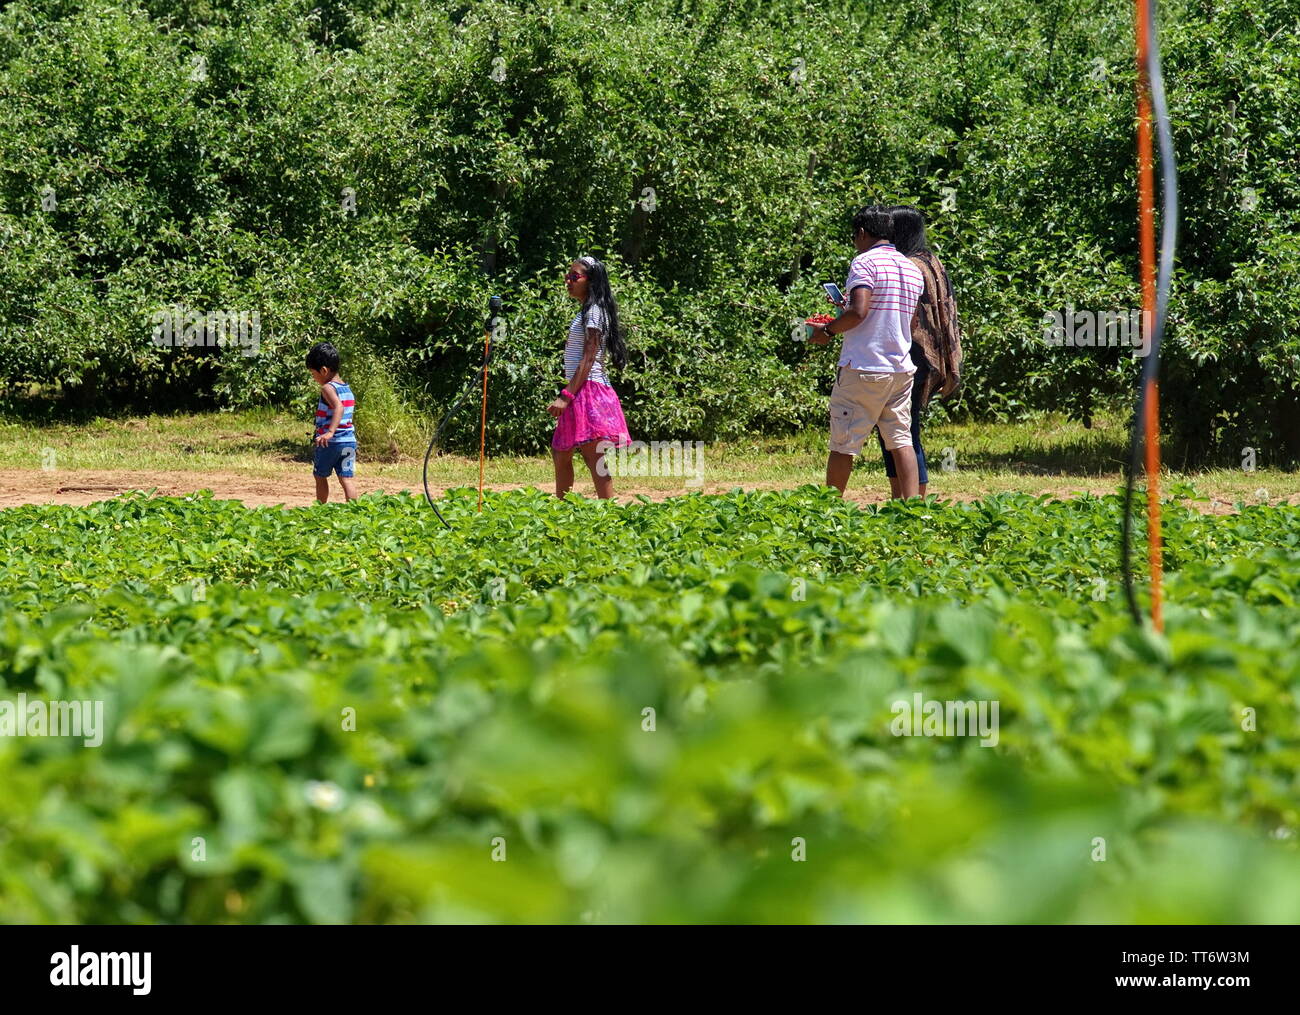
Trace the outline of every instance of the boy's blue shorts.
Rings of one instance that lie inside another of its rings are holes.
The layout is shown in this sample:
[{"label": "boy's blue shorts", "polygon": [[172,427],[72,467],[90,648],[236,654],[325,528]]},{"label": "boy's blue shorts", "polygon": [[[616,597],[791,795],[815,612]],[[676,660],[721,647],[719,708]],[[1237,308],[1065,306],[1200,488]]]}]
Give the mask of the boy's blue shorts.
[{"label": "boy's blue shorts", "polygon": [[334,471],[342,478],[353,478],[357,445],[355,443],[346,443],[314,448],[314,462],[313,475],[318,478],[328,478]]}]

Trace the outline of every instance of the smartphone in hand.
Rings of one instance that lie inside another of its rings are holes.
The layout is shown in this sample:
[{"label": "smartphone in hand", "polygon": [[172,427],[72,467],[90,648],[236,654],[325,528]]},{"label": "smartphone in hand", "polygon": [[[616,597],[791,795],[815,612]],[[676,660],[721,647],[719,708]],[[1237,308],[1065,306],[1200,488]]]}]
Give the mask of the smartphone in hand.
[{"label": "smartphone in hand", "polygon": [[829,300],[836,306],[842,308],[845,304],[844,296],[838,286],[833,282],[823,282],[822,285],[826,293]]}]

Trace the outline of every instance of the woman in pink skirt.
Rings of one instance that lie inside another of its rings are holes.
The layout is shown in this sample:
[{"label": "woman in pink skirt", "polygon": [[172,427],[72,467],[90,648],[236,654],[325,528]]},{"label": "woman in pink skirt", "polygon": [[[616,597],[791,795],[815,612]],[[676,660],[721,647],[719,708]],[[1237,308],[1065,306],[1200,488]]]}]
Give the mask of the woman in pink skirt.
[{"label": "woman in pink skirt", "polygon": [[606,360],[616,369],[625,366],[626,347],[619,329],[617,305],[611,290],[605,264],[594,258],[585,256],[573,262],[565,278],[568,295],[582,305],[570,326],[565,349],[566,386],[547,409],[558,420],[552,443],[557,497],[563,498],[574,483],[573,451],[579,451],[588,467],[600,499],[613,496],[612,477],[604,459],[606,450],[631,444],[621,404],[605,372]]}]

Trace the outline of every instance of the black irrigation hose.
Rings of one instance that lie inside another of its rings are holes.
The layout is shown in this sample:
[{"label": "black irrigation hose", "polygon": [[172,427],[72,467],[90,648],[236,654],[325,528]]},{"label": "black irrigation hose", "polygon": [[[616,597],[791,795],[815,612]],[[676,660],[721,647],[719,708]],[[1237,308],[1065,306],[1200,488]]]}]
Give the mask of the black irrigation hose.
[{"label": "black irrigation hose", "polygon": [[1146,401],[1149,384],[1158,378],[1161,341],[1164,333],[1177,233],[1177,171],[1165,95],[1158,41],[1156,14],[1157,0],[1150,0],[1147,26],[1149,40],[1146,70],[1159,147],[1162,193],[1161,232],[1155,321],[1150,336],[1151,344],[1144,362],[1138,391],[1124,495],[1121,548],[1121,570],[1127,602],[1135,623],[1142,625],[1142,615],[1136,600],[1131,570],[1132,500],[1135,477],[1148,435],[1145,430]]},{"label": "black irrigation hose", "polygon": [[428,467],[435,448],[438,446],[443,433],[456,410],[471,390],[481,383],[483,372],[487,370],[489,357],[485,355],[483,361],[466,386],[453,402],[437,428],[426,450],[423,467],[423,487],[427,502],[438,517],[448,529],[452,528],[436,507],[429,490]]},{"label": "black irrigation hose", "polygon": [[438,444],[447,425],[458,406],[480,378],[482,369],[486,369],[486,360],[480,370],[471,378],[470,382],[452,404],[437,428],[427,448],[424,458],[422,478],[426,500],[444,526],[451,530],[450,525],[439,511],[430,494],[428,476],[429,463],[435,448]]}]

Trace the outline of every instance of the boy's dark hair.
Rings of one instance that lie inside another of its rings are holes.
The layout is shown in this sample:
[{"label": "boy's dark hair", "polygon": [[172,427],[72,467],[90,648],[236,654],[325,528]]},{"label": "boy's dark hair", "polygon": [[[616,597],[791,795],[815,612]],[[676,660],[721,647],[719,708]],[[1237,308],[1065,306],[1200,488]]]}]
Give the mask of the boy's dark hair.
[{"label": "boy's dark hair", "polygon": [[905,256],[910,257],[930,252],[926,239],[924,215],[917,209],[910,206],[898,206],[893,208],[891,222],[892,240],[899,252]]},{"label": "boy's dark hair", "polygon": [[607,324],[605,346],[612,365],[621,370],[627,362],[627,349],[619,318],[617,302],[612,292],[607,267],[604,262],[592,256],[584,256],[577,259],[587,273],[588,282],[587,295],[582,310],[583,316],[584,336],[589,308],[594,305],[600,307],[604,313]]},{"label": "boy's dark hair", "polygon": [[891,226],[891,211],[888,205],[863,206],[855,215],[852,222],[854,233],[861,229],[871,236],[892,241],[893,237]]},{"label": "boy's dark hair", "polygon": [[306,357],[306,366],[310,369],[320,369],[325,368],[337,373],[340,365],[340,359],[338,351],[331,343],[323,342],[312,346]]}]

